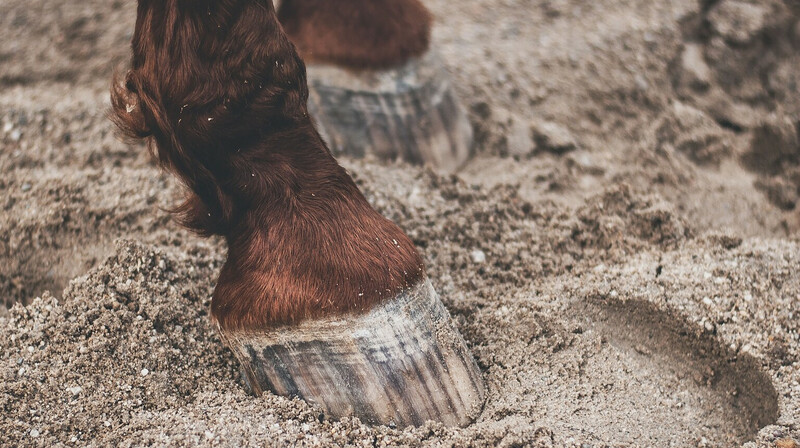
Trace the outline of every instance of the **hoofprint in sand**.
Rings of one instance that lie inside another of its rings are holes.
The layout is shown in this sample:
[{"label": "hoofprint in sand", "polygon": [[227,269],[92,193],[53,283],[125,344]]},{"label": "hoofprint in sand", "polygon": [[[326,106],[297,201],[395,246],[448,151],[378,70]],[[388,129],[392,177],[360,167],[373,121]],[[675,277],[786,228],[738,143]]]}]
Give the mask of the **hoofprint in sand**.
[{"label": "hoofprint in sand", "polygon": [[434,35],[458,93],[469,110],[479,155],[456,180],[414,168],[344,160],[373,205],[404,228],[425,255],[430,277],[469,345],[487,381],[487,404],[477,423],[459,430],[432,424],[407,429],[367,426],[353,420],[335,421],[299,400],[245,394],[233,354],[223,349],[206,312],[224,247],[220,241],[204,242],[177,228],[161,208],[174,203],[179,189],[148,162],[143,149],[117,141],[105,116],[109,61],[122,61],[133,20],[131,4],[95,1],[80,3],[9,0],[0,5],[0,83],[0,164],[5,175],[0,184],[0,283],[3,301],[35,302],[0,317],[0,446],[107,445],[340,445],[727,446],[792,447],[800,438],[800,344],[796,188],[798,100],[792,86],[797,73],[797,15],[790,3],[721,0],[702,8],[693,1],[655,2],[625,0],[597,2],[430,2],[439,22]]}]

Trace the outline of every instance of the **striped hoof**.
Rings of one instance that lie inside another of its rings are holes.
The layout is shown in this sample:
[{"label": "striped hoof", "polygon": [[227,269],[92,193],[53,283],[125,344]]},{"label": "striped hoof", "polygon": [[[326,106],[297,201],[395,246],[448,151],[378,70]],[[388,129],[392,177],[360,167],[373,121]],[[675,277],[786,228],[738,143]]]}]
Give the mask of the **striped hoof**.
[{"label": "striped hoof", "polygon": [[321,134],[335,155],[344,154],[356,157],[372,154],[383,160],[401,159],[414,164],[428,164],[438,169],[453,172],[463,166],[471,155],[472,129],[437,55],[429,51],[425,56],[394,70],[354,72],[328,65],[308,64],[307,71],[310,92],[308,106]]},{"label": "striped hoof", "polygon": [[355,416],[364,422],[402,427],[421,424],[430,419],[451,426],[463,426],[474,420],[480,412],[484,401],[484,392],[481,374],[463,339],[451,322],[451,317],[428,280],[424,280],[420,284],[365,314],[311,321],[262,333],[229,333],[222,335],[241,363],[245,379],[254,394],[268,390],[280,395],[300,397],[320,407],[332,418]]}]

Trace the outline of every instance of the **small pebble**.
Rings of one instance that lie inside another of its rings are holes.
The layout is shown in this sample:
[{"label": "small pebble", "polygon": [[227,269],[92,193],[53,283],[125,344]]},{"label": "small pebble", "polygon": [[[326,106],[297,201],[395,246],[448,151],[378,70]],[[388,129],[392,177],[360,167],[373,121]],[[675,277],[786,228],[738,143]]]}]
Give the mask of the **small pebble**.
[{"label": "small pebble", "polygon": [[577,142],[569,129],[562,125],[554,122],[544,121],[531,123],[531,132],[537,148],[541,151],[545,151],[557,154],[563,154],[575,150],[578,146]]},{"label": "small pebble", "polygon": [[27,191],[31,190],[32,186],[30,183],[23,183],[21,187],[21,189],[23,192],[27,192]]},{"label": "small pebble", "polygon": [[149,374],[149,370],[146,368],[145,368],[141,370],[141,376],[147,376]]},{"label": "small pebble", "polygon": [[712,80],[712,75],[711,70],[707,64],[703,52],[703,48],[698,44],[687,44],[681,57],[681,62],[683,70],[684,81],[693,87],[702,88],[707,88]]},{"label": "small pebble", "polygon": [[640,74],[637,73],[634,77],[634,81],[639,89],[643,91],[648,89],[649,88],[649,84],[645,77]]},{"label": "small pebble", "polygon": [[78,386],[74,387],[73,387],[66,389],[73,395],[77,395],[81,393],[82,391],[82,387]]},{"label": "small pebble", "polygon": [[471,258],[474,263],[484,263],[486,260],[486,256],[485,254],[482,250],[478,249],[471,252]]},{"label": "small pebble", "polygon": [[38,430],[34,429],[33,428],[30,432],[31,437],[37,437],[41,434],[40,433]]}]

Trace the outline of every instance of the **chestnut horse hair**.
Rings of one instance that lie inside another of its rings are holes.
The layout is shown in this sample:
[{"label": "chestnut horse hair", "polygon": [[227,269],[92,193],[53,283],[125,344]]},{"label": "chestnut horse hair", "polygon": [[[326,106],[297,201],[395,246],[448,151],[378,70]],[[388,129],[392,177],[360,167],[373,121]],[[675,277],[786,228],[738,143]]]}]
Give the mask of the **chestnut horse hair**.
[{"label": "chestnut horse hair", "polygon": [[278,11],[279,19],[290,39],[296,44],[301,55],[306,62],[326,62],[357,69],[381,69],[399,66],[411,59],[423,55],[429,47],[432,23],[432,16],[419,0],[283,0]]},{"label": "chestnut horse hair", "polygon": [[181,223],[203,235],[223,235],[228,243],[228,257],[222,269],[212,298],[211,313],[222,328],[254,331],[311,318],[363,312],[419,282],[425,276],[422,261],[411,240],[397,226],[374,211],[345,170],[335,160],[313,125],[306,108],[308,94],[304,64],[279,23],[271,0],[139,0],[130,69],[123,79],[116,79],[111,93],[113,120],[127,136],[149,140],[151,151],[162,167],[177,175],[187,189],[187,200],[177,208]]}]

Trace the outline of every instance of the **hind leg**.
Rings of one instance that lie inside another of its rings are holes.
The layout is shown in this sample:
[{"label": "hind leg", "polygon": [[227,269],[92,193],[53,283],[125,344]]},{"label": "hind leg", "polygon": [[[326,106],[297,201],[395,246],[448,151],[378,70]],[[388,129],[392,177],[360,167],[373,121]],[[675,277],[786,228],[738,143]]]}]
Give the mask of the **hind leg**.
[{"label": "hind leg", "polygon": [[472,145],[472,129],[437,54],[430,47],[432,16],[418,0],[284,0],[280,2],[279,20],[307,64],[310,91],[309,108],[333,152],[357,157],[372,156],[382,160],[400,159],[415,164],[426,164],[449,173],[458,170],[470,158]]}]

